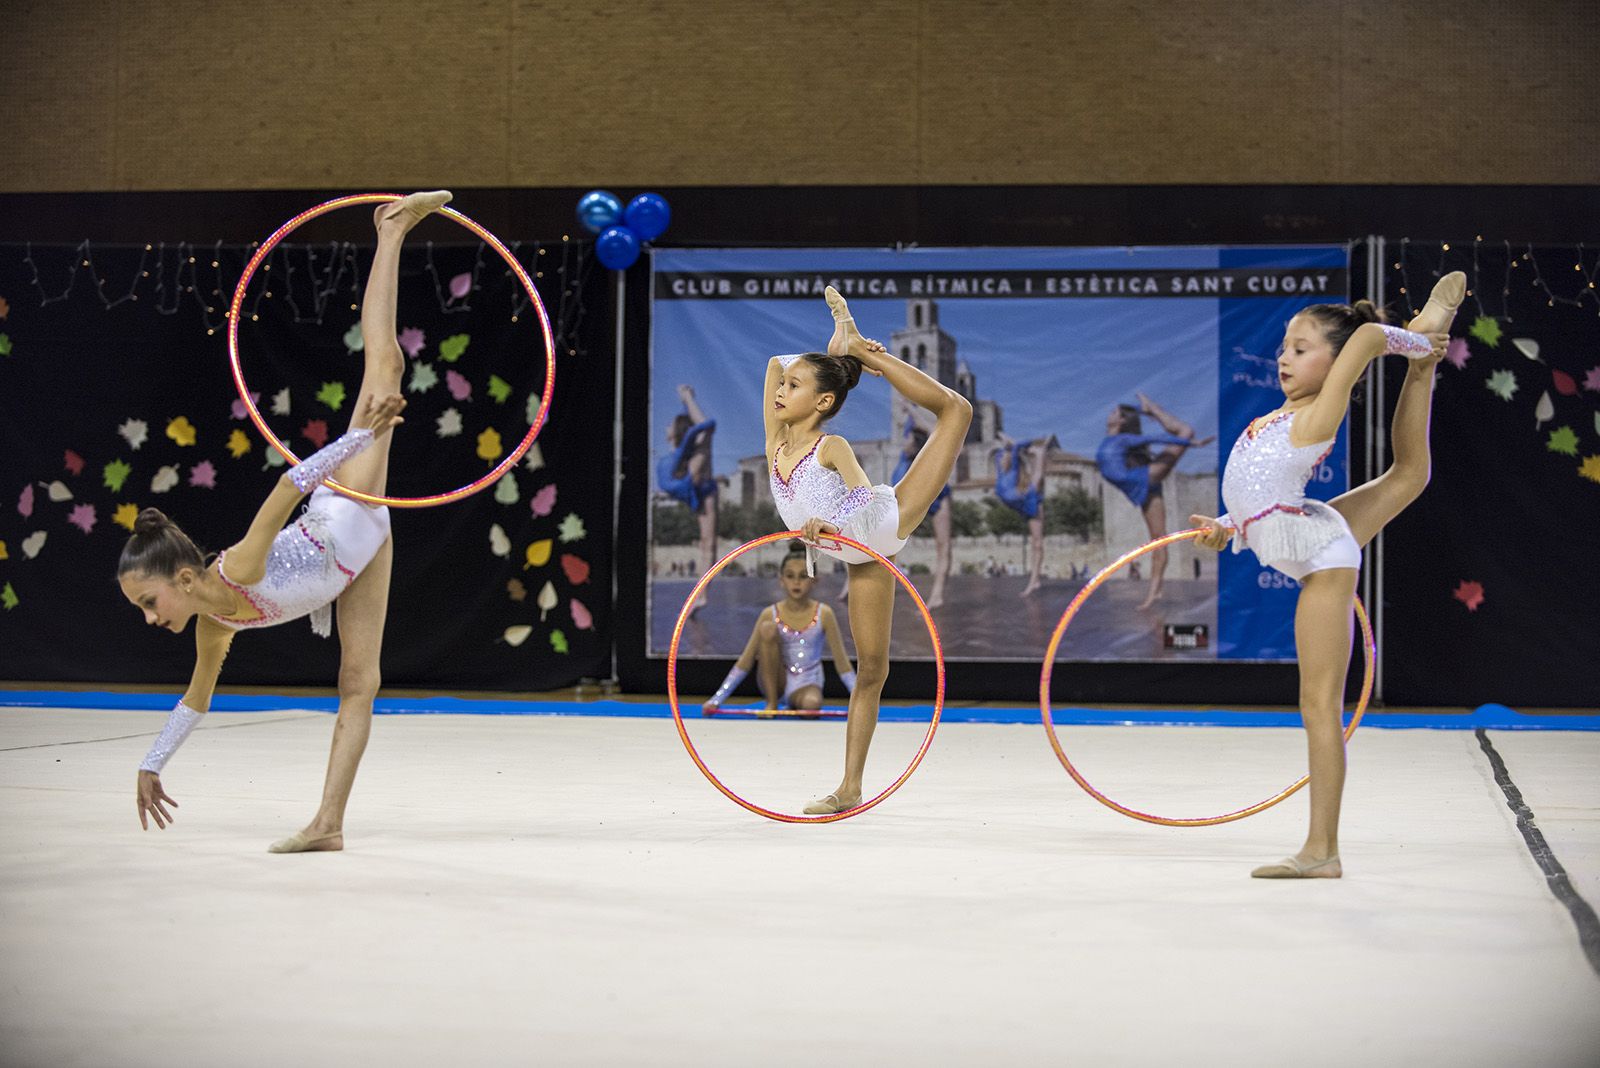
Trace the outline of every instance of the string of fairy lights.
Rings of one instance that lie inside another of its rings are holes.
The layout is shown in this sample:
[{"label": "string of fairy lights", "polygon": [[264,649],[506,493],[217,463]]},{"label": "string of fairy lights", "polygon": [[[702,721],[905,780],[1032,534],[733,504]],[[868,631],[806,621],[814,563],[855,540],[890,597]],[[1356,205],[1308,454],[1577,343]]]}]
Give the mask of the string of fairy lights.
[{"label": "string of fairy lights", "polygon": [[[235,280],[226,276],[225,261],[241,268],[257,246],[227,246],[219,241],[207,247],[184,242],[145,244],[125,286],[95,265],[95,245],[86,239],[75,247],[23,245],[23,260],[41,308],[69,300],[80,286],[80,274],[86,275],[95,300],[107,311],[143,299],[163,316],[175,315],[192,303],[208,336],[224,330]],[[256,322],[263,300],[283,300],[294,323],[322,324],[333,309],[358,311],[363,281],[361,247],[345,241],[313,245],[281,243],[267,256],[240,313]],[[546,279],[548,265],[554,266],[554,285],[542,285],[557,347],[571,356],[579,355],[579,330],[586,313],[583,290],[594,263],[592,243],[562,238],[560,242],[513,242],[508,246],[516,259],[538,282]],[[482,292],[488,245],[478,242],[472,268],[446,279],[439,269],[434,243],[425,245],[423,273],[430,278],[440,310],[447,315],[473,311],[472,295]],[[526,314],[532,301],[508,265],[503,272],[511,322]],[[61,283],[46,288],[46,277]],[[555,300],[549,300],[549,288],[556,288]]]},{"label": "string of fairy lights", "polygon": [[[1411,317],[1417,313],[1410,273],[1420,265],[1430,279],[1456,269],[1468,271],[1470,282],[1466,295],[1473,301],[1479,315],[1514,323],[1513,306],[1517,297],[1529,295],[1553,308],[1561,304],[1581,309],[1590,302],[1600,316],[1600,257],[1580,243],[1573,249],[1556,246],[1537,247],[1524,243],[1519,248],[1507,240],[1486,243],[1483,235],[1476,235],[1468,248],[1448,241],[1421,242],[1402,237],[1393,267],[1401,276],[1399,291]],[[1498,266],[1484,267],[1484,259],[1499,260]],[[1566,263],[1571,262],[1572,277],[1566,274]],[[1486,258],[1485,246],[1493,250]]]}]

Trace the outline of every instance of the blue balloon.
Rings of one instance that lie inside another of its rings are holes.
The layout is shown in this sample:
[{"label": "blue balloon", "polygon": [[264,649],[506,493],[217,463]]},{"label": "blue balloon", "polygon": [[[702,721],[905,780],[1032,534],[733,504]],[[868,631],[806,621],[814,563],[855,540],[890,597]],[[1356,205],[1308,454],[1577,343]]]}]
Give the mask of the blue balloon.
[{"label": "blue balloon", "polygon": [[628,268],[636,262],[640,254],[640,242],[638,236],[630,229],[624,226],[612,226],[603,230],[596,239],[596,254],[601,263],[609,269],[620,270]]},{"label": "blue balloon", "polygon": [[641,240],[651,241],[665,231],[670,223],[671,212],[667,201],[657,193],[647,192],[634,197],[623,212],[623,221]]},{"label": "blue balloon", "polygon": [[594,190],[585,194],[578,202],[576,212],[579,221],[589,232],[597,234],[606,228],[618,223],[622,215],[623,207],[619,199],[613,194],[604,190]]}]

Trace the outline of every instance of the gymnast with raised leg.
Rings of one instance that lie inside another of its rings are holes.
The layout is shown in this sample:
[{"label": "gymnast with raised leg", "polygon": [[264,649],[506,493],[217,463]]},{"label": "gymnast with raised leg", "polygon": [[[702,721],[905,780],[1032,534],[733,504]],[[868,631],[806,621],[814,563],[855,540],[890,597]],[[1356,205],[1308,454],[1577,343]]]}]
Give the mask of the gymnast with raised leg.
[{"label": "gymnast with raised leg", "polygon": [[[1299,706],[1308,737],[1310,822],[1306,840],[1297,854],[1253,870],[1256,878],[1340,878],[1338,826],[1345,770],[1342,724],[1344,684],[1351,654],[1353,601],[1363,546],[1422,493],[1430,477],[1429,427],[1436,366],[1448,343],[1448,331],[1465,292],[1465,274],[1453,271],[1437,283],[1423,311],[1404,329],[1383,324],[1381,313],[1370,303],[1309,306],[1290,320],[1277,364],[1285,401],[1280,409],[1254,420],[1235,444],[1223,473],[1221,493],[1228,513],[1216,518],[1192,515],[1190,521],[1207,529],[1199,544],[1218,551],[1232,540],[1234,553],[1249,547],[1263,564],[1301,582],[1294,623],[1300,680]],[[1392,422],[1393,463],[1381,476],[1326,503],[1304,497],[1305,483],[1330,449],[1347,413],[1351,392],[1372,360],[1389,353],[1405,355],[1410,362]]]},{"label": "gymnast with raised leg", "polygon": [[995,469],[995,493],[998,499],[1025,519],[1029,536],[1028,581],[1021,593],[1023,597],[1030,596],[1042,586],[1042,579],[1044,519],[1042,509],[1046,460],[1050,449],[1056,447],[1056,439],[1052,436],[1019,445],[1002,432],[998,437],[1000,444],[991,454]]},{"label": "gymnast with raised leg", "polygon": [[[686,410],[675,417],[665,433],[671,449],[658,459],[657,480],[659,489],[688,507],[696,517],[699,532],[698,557],[700,573],[708,572],[717,558],[718,484],[712,472],[712,444],[717,422],[708,418],[698,404],[694,390],[690,385],[682,384],[677,389]],[[704,607],[705,596],[703,592],[695,610]]]},{"label": "gymnast with raised leg", "polygon": [[786,597],[761,613],[742,653],[715,694],[701,707],[704,714],[718,711],[752,669],[758,670],[758,680],[768,713],[784,708],[800,712],[814,712],[822,709],[824,674],[823,666],[824,640],[834,660],[835,668],[847,690],[853,692],[856,678],[833,609],[810,596],[817,580],[807,567],[808,555],[804,544],[794,543],[780,564],[779,579]]},{"label": "gymnast with raised leg", "polygon": [[[1139,407],[1119,403],[1107,418],[1107,436],[1097,449],[1096,462],[1103,478],[1117,487],[1142,514],[1152,541],[1168,534],[1163,484],[1188,448],[1203,446],[1215,440],[1214,436],[1196,439],[1192,426],[1178,419],[1141,393],[1136,393]],[[1151,573],[1148,593],[1140,608],[1149,608],[1160,598],[1169,551],[1163,546],[1151,552]],[[1153,416],[1167,435],[1147,435],[1142,433],[1141,414]],[[1152,455],[1150,451],[1151,446],[1161,446],[1161,451]]]},{"label": "gymnast with raised leg", "polygon": [[[395,332],[399,253],[407,231],[452,198],[442,191],[416,194],[380,206],[375,213],[378,244],[360,311],[365,370],[348,432],[282,475],[239,542],[208,560],[181,529],[153,507],[140,513],[117,566],[121,591],[150,624],[179,633],[195,618],[196,660],[190,684],[138,770],[136,804],[142,827],[166,828],[178,803],[165,793],[160,776],[168,760],[208,710],[224,658],[236,633],[309,616],[313,632],[328,637],[335,603],[340,643],[339,704],[321,805],[304,829],[269,846],[276,853],[341,850],[345,809],[370,730],[373,704],[380,685],[380,656],[393,562],[388,509],[365,505],[320,485],[328,477],[354,490],[381,496],[386,488],[391,428],[401,423],[404,359]],[[309,492],[304,512],[290,524],[295,509]]]},{"label": "gymnast with raised leg", "polygon": [[[844,776],[835,790],[805,807],[806,815],[834,814],[860,805],[866,758],[878,717],[881,692],[886,679],[896,578],[870,556],[825,538],[842,533],[892,560],[947,484],[965,439],[973,409],[964,397],[886,351],[882,344],[861,336],[842,296],[830,285],[825,294],[836,325],[826,352],[774,357],[768,363],[763,390],[766,452],[770,462],[770,484],[777,509],[788,527],[802,532],[812,549],[846,562],[850,593],[848,611],[857,654],[857,677],[848,712]],[[927,441],[896,485],[871,485],[847,440],[824,432],[825,422],[837,414],[863,371],[884,378],[890,386],[934,417]]]}]

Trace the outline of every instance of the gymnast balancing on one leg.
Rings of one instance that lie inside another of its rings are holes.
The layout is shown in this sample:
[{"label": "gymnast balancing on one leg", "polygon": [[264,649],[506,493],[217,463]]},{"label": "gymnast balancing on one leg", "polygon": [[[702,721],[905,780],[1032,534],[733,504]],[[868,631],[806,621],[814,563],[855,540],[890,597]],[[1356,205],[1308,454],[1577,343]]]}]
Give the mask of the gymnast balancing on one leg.
[{"label": "gymnast balancing on one leg", "polygon": [[[333,603],[337,603],[340,645],[339,704],[321,806],[306,828],[270,846],[272,852],[340,850],[345,808],[370,731],[373,703],[380,684],[380,655],[393,561],[388,509],[368,506],[319,485],[327,477],[369,495],[385,493],[391,431],[406,403],[399,393],[405,363],[394,331],[399,254],[406,232],[450,200],[449,192],[418,193],[375,210],[378,245],[360,310],[365,369],[348,433],[285,473],[259,510],[242,540],[208,561],[179,527],[153,508],[142,511],[117,565],[120,587],[149,623],[178,633],[195,617],[196,660],[190,684],[138,771],[136,806],[143,827],[151,817],[164,830],[177,803],[165,793],[159,774],[207,710],[226,654],[237,631],[273,625],[308,615],[317,634],[329,635]],[[285,526],[305,494],[312,494],[302,516]]]},{"label": "gymnast balancing on one leg", "polygon": [[[698,404],[693,388],[686,384],[677,387],[686,411],[675,417],[667,431],[667,440],[672,449],[657,460],[658,489],[683,503],[695,514],[699,529],[698,541],[700,574],[708,571],[716,560],[718,509],[718,484],[712,472],[712,443],[717,421],[708,418]],[[695,608],[704,607],[705,598],[703,593]]]},{"label": "gymnast balancing on one leg", "polygon": [[807,550],[797,541],[781,562],[778,578],[786,596],[760,615],[743,652],[715,694],[702,707],[702,712],[716,712],[754,667],[759,670],[758,678],[768,712],[784,708],[800,711],[820,711],[823,699],[823,644],[825,638],[837,672],[848,691],[854,691],[855,677],[834,612],[810,596],[816,580],[807,567]]},{"label": "gymnast balancing on one leg", "polygon": [[[1097,450],[1096,461],[1103,478],[1117,487],[1142,514],[1152,541],[1167,535],[1163,484],[1188,448],[1206,445],[1215,440],[1214,435],[1196,440],[1193,428],[1170,414],[1141,393],[1136,395],[1140,403],[1139,408],[1120,403],[1107,418],[1107,436]],[[1152,551],[1150,587],[1140,609],[1148,608],[1159,599],[1163,586],[1168,552],[1164,546]],[[1141,432],[1140,413],[1155,417],[1169,436],[1146,435]],[[1149,450],[1154,445],[1163,446],[1159,453],[1152,455]]]},{"label": "gymnast balancing on one leg", "polygon": [[1046,460],[1050,449],[1056,445],[1055,437],[1042,438],[1020,446],[1003,433],[997,436],[1002,445],[993,451],[996,497],[1026,520],[1029,534],[1029,579],[1020,596],[1028,597],[1042,586],[1043,542],[1044,519],[1042,509]]},{"label": "gymnast balancing on one leg", "polygon": [[[857,651],[857,679],[848,712],[844,776],[835,791],[805,807],[806,814],[833,814],[859,805],[867,753],[877,721],[881,692],[886,678],[896,580],[890,571],[862,552],[818,538],[840,532],[892,560],[948,482],[971,421],[972,405],[962,396],[887,352],[880,343],[861,337],[842,296],[830,285],[825,293],[836,324],[826,352],[771,358],[763,387],[766,453],[771,463],[770,483],[777,509],[789,528],[801,530],[815,549],[847,563],[850,623]],[[885,378],[890,386],[935,417],[927,442],[896,486],[871,485],[847,440],[824,432],[824,423],[838,412],[863,371]]]},{"label": "gymnast balancing on one leg", "polygon": [[[1191,516],[1191,521],[1208,529],[1199,544],[1218,551],[1232,538],[1235,552],[1250,547],[1263,563],[1301,582],[1295,619],[1302,717],[1308,736],[1311,823],[1299,853],[1251,872],[1257,878],[1338,878],[1343,874],[1338,847],[1338,821],[1346,767],[1342,723],[1344,681],[1351,653],[1351,616],[1362,547],[1423,492],[1431,473],[1428,438],[1435,370],[1448,342],[1448,330],[1465,292],[1465,275],[1455,271],[1441,279],[1409,331],[1381,324],[1381,314],[1372,304],[1310,306],[1291,319],[1278,360],[1284,407],[1252,422],[1234,446],[1223,474],[1222,496],[1229,513],[1217,518]],[[1383,475],[1324,504],[1304,497],[1304,484],[1330,448],[1347,412],[1351,392],[1371,361],[1386,353],[1404,354],[1411,361],[1393,419],[1394,462]]]}]

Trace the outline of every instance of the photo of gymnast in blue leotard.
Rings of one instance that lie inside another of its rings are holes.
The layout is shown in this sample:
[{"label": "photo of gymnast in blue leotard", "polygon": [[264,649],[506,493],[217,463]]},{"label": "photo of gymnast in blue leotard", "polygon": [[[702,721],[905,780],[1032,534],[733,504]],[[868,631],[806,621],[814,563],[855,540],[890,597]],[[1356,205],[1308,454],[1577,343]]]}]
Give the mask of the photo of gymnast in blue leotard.
[{"label": "photo of gymnast in blue leotard", "polygon": [[[712,470],[712,443],[717,421],[708,418],[700,408],[691,385],[683,384],[678,387],[678,393],[684,404],[685,411],[675,416],[667,429],[666,440],[672,448],[659,458],[656,470],[658,489],[687,506],[696,516],[699,528],[698,557],[700,574],[710,570],[717,556],[718,485]],[[704,593],[695,608],[704,607]]]}]

